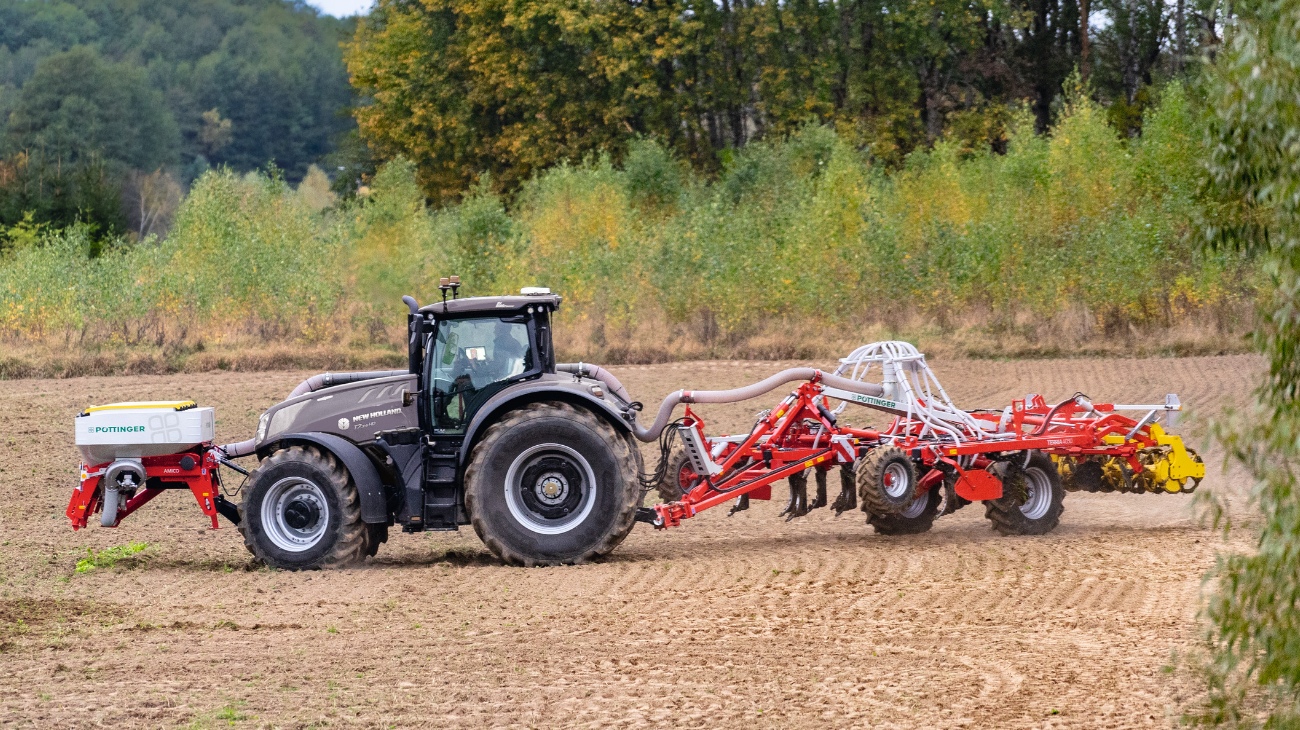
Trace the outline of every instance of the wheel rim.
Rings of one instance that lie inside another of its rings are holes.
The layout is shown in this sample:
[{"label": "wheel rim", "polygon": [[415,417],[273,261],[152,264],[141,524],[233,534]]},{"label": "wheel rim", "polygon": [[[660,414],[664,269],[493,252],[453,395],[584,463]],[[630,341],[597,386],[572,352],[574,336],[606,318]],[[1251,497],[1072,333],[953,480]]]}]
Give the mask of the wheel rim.
[{"label": "wheel rim", "polygon": [[1037,520],[1042,518],[1049,512],[1052,502],[1052,491],[1050,477],[1039,468],[1033,467],[1024,471],[1026,495],[1025,502],[1019,507],[1023,514],[1031,520]]},{"label": "wheel rim", "polygon": [[310,549],[321,541],[329,524],[330,513],[324,490],[312,481],[299,477],[287,477],[276,482],[269,488],[262,502],[261,516],[264,532],[275,546],[288,552],[302,552]]},{"label": "wheel rim", "polygon": [[925,510],[930,496],[928,492],[918,496],[904,508],[900,514],[903,518],[913,519],[919,517]]},{"label": "wheel rim", "polygon": [[682,466],[679,470],[677,478],[678,487],[680,492],[684,494],[690,490],[698,480],[698,475],[689,463]]},{"label": "wheel rim", "polygon": [[568,532],[583,522],[593,509],[596,495],[596,480],[590,463],[576,450],[561,444],[548,443],[530,447],[515,458],[507,472],[504,488],[507,506],[512,516],[527,529],[540,534],[553,535]]},{"label": "wheel rim", "polygon": [[910,493],[911,486],[908,472],[904,464],[896,462],[888,465],[884,471],[883,480],[884,491],[889,496],[895,499],[902,499],[907,497]]}]

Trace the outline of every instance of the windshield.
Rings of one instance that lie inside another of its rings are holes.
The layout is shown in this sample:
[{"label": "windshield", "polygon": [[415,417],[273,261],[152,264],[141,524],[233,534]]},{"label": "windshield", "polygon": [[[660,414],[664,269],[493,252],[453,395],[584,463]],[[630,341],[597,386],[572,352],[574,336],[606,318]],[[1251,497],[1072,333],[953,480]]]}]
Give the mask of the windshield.
[{"label": "windshield", "polygon": [[494,386],[526,373],[534,366],[526,322],[492,318],[440,321],[435,334],[429,366],[429,382],[432,387],[431,400],[434,426],[438,429],[460,429],[481,403],[497,390]]}]

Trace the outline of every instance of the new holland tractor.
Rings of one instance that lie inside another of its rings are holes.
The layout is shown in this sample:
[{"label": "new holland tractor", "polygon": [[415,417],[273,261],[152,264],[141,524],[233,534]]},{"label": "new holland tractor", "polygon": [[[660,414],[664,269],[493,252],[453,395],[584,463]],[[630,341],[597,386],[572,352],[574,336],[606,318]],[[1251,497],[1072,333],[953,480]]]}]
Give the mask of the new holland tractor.
[{"label": "new holland tractor", "polygon": [[[936,516],[973,501],[983,501],[995,529],[1005,534],[1041,534],[1056,527],[1065,490],[1189,493],[1205,474],[1199,457],[1156,423],[1182,407],[1171,394],[1162,406],[1094,404],[1080,393],[1053,406],[1032,395],[998,412],[955,408],[918,351],[906,343],[875,343],[853,352],[834,373],[793,367],[747,387],[723,391],[677,391],[663,401],[649,425],[637,421],[642,408],[611,373],[594,365],[555,363],[551,321],[562,300],[545,288],[525,288],[519,295],[459,298],[457,278],[441,280],[442,301],[422,307],[408,296],[408,368],[311,376],[260,417],[255,438],[222,446],[213,443],[213,411],[189,401],[124,403],[89,408],[76,418],[76,439],[84,466],[66,513],[77,530],[99,513],[101,526],[117,527],[124,518],[166,490],[189,490],[215,529],[219,514],[237,525],[249,550],[266,565],[293,570],[346,565],[375,554],[393,526],[408,532],[472,527],[489,549],[506,562],[525,566],[579,563],[611,552],[639,521],[666,529],[710,507],[735,500],[733,511],[770,496],[774,481],[790,482],[790,517],[824,505],[827,470],[840,466],[842,492],[832,505],[837,513],[860,504],[878,533],[899,534],[927,531]],[[794,382],[802,383],[744,434],[710,437],[689,404],[739,402]],[[856,429],[838,424],[838,413],[851,403],[894,416],[886,429]],[[222,467],[247,476],[238,506],[223,496]],[[659,442],[658,466],[646,474],[637,442]],[[810,503],[805,492],[809,470],[817,477],[818,493]],[[643,496],[657,487],[665,502],[643,508]],[[260,462],[249,471],[234,460],[252,455]],[[1146,410],[1140,421],[1117,414],[1121,410]],[[688,404],[682,417],[672,418],[678,404]]]}]

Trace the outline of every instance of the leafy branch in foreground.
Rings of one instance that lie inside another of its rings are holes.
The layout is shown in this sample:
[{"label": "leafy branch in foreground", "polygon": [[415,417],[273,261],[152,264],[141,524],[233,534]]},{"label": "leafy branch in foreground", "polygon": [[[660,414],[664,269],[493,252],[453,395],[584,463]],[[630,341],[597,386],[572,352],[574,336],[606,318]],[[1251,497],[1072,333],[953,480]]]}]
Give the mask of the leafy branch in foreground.
[{"label": "leafy branch in foreground", "polygon": [[1259,0],[1239,6],[1240,22],[1229,37],[1208,78],[1209,128],[1208,192],[1213,201],[1206,214],[1206,231],[1213,245],[1234,247],[1261,254],[1270,286],[1261,291],[1256,343],[1270,365],[1251,418],[1220,436],[1230,455],[1244,465],[1257,481],[1251,498],[1261,512],[1255,552],[1222,555],[1216,568],[1217,589],[1205,609],[1210,623],[1210,656],[1205,666],[1210,688],[1205,703],[1187,718],[1202,724],[1275,727],[1300,727],[1300,516],[1300,500],[1295,471],[1300,453],[1300,145],[1296,139],[1300,124],[1300,3],[1295,0]]}]

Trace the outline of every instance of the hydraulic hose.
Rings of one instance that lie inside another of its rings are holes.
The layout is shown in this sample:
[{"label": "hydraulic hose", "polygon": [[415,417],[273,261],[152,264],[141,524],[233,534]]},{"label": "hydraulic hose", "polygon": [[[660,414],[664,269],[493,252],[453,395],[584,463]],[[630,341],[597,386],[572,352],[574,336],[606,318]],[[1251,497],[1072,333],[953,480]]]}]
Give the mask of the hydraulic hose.
[{"label": "hydraulic hose", "polygon": [[848,379],[813,368],[804,367],[787,369],[754,384],[740,388],[720,391],[700,391],[680,390],[670,395],[661,403],[654,421],[650,426],[644,428],[633,423],[633,434],[642,442],[652,442],[658,438],[671,419],[673,410],[679,403],[729,403],[743,401],[763,395],[788,382],[817,380],[829,386],[863,395],[874,396],[883,396],[883,388],[877,384]]},{"label": "hydraulic hose", "polygon": [[409,369],[373,371],[365,371],[338,373],[324,373],[313,376],[302,382],[292,390],[287,398],[292,398],[322,389],[338,385],[373,379],[409,374]]},{"label": "hydraulic hose", "polygon": [[235,458],[249,455],[255,452],[257,439],[254,438],[239,442],[220,446],[220,450],[225,454],[227,458]]},{"label": "hydraulic hose", "polygon": [[586,377],[598,380],[605,384],[610,393],[621,399],[625,403],[631,403],[632,399],[629,393],[617,378],[613,374],[601,367],[581,362],[579,363],[561,363],[556,365],[556,371],[572,373],[580,377]]}]

